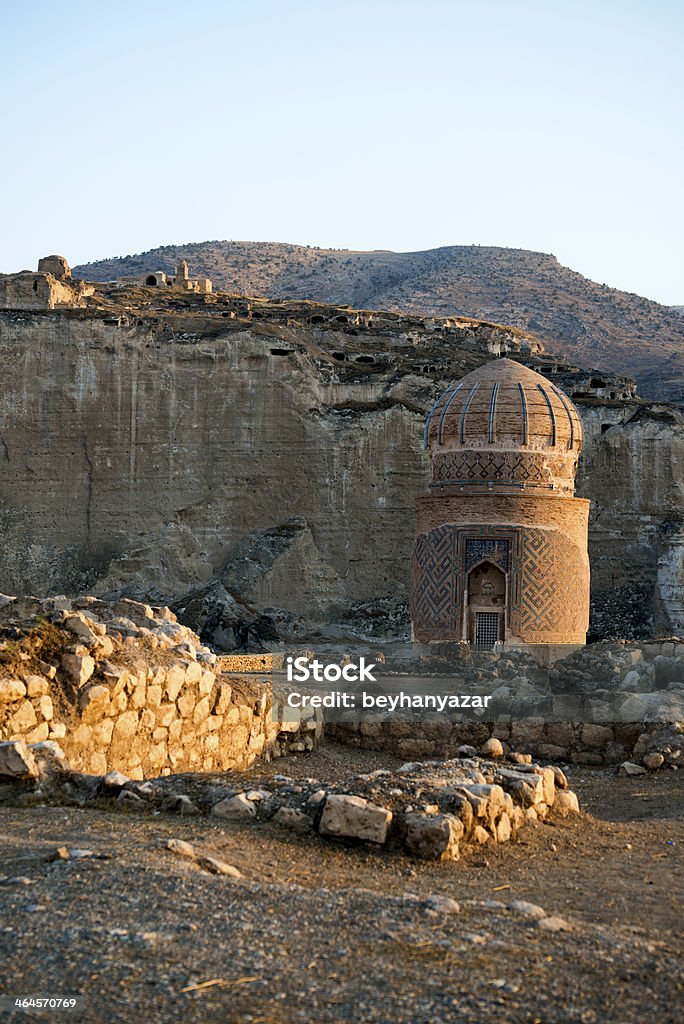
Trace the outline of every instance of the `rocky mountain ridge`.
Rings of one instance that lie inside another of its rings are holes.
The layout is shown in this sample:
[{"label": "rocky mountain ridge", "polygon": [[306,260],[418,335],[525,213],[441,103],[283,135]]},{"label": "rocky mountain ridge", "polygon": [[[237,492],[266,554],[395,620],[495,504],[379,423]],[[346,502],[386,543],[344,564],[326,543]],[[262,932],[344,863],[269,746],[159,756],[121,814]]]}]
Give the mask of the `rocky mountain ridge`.
[{"label": "rocky mountain ridge", "polygon": [[158,270],[174,273],[177,259],[188,258],[197,274],[212,278],[216,287],[237,293],[281,299],[306,299],[367,309],[382,309],[422,316],[462,316],[512,325],[539,338],[550,352],[570,362],[616,371],[638,380],[641,392],[648,398],[684,403],[684,321],[676,307],[666,307],[643,297],[599,284],[559,264],[554,256],[525,250],[480,246],[451,246],[419,252],[361,251],[326,249],[285,244],[236,241],[211,241],[159,247],[144,253],[99,261],[74,268],[74,273],[96,282]]}]

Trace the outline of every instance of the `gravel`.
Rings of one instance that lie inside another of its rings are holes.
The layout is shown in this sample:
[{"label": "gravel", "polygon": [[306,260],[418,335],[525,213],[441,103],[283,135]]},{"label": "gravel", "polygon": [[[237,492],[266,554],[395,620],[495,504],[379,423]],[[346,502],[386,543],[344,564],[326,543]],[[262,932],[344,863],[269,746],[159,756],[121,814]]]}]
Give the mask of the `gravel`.
[{"label": "gravel", "polygon": [[[1,992],[10,996],[79,994],[85,1004],[75,1019],[90,1024],[166,1024],[274,1024],[360,1022],[371,1024],[487,1024],[496,1020],[512,1024],[679,1024],[684,986],[681,962],[681,892],[684,794],[679,772],[634,779],[587,771],[569,778],[592,815],[531,828],[514,843],[474,850],[454,865],[414,861],[398,852],[327,842],[314,835],[233,820],[142,815],[135,807],[0,807],[0,956],[5,964]],[[336,757],[362,771],[374,767],[366,757],[329,751],[288,766],[289,775],[324,777]],[[35,1013],[5,1013],[7,1020],[55,1019]],[[516,911],[513,904],[536,904],[542,914]],[[235,870],[213,874],[207,858]],[[50,859],[60,847],[72,852],[66,858]]]}]

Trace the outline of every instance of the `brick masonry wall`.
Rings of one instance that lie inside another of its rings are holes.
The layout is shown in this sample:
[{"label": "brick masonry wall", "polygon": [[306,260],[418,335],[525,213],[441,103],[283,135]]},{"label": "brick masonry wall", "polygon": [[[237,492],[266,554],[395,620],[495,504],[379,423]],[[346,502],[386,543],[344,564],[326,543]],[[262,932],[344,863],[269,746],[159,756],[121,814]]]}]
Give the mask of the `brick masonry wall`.
[{"label": "brick masonry wall", "polygon": [[505,538],[511,547],[508,600],[509,618],[508,639],[525,643],[583,643],[588,629],[590,571],[587,550],[588,501],[581,499],[526,495],[475,495],[423,496],[417,501],[417,532],[412,571],[412,618],[416,640],[462,639],[462,597],[465,591],[465,575],[460,538],[468,534]]},{"label": "brick masonry wall", "polygon": [[495,524],[512,524],[524,526],[541,526],[560,529],[578,545],[586,544],[587,534],[587,525],[590,501],[582,498],[563,498],[547,495],[511,494],[473,495],[465,494],[425,495],[418,498],[416,504],[416,533],[423,533],[446,522],[465,525],[470,523]]}]

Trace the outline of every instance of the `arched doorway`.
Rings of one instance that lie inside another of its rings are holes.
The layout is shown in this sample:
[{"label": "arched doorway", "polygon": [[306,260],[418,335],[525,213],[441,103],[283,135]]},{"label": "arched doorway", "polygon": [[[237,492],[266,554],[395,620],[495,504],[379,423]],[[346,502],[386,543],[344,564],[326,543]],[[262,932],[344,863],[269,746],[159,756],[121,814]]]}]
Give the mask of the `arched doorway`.
[{"label": "arched doorway", "polygon": [[471,643],[480,648],[493,648],[496,642],[505,639],[506,587],[506,577],[504,572],[489,561],[482,561],[469,572],[467,579],[466,604],[465,610],[466,618],[466,634]]},{"label": "arched doorway", "polygon": [[149,275],[146,279],[146,286],[157,286],[157,277],[154,275]]}]

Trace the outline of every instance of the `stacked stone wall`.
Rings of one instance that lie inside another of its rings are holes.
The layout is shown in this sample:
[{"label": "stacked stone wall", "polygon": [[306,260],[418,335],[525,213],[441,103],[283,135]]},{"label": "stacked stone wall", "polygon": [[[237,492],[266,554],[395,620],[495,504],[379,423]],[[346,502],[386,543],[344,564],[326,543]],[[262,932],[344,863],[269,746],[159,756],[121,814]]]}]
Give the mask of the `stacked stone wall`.
[{"label": "stacked stone wall", "polygon": [[414,721],[397,719],[390,721],[338,722],[325,724],[328,738],[356,747],[385,751],[404,758],[454,758],[463,745],[480,746],[493,737],[501,740],[505,753],[524,750],[541,759],[580,765],[618,765],[628,760],[641,761],[650,754],[659,753],[663,758],[654,768],[666,764],[679,767],[684,765],[684,735],[677,729],[664,730],[662,726],[637,723],[577,723],[569,722],[517,721],[512,723],[464,722],[453,723],[442,718]]},{"label": "stacked stone wall", "polygon": [[385,750],[403,758],[456,756],[463,743],[478,747],[493,737],[501,741],[506,752],[527,751],[540,758],[582,765],[614,765],[630,760],[649,768],[684,766],[684,639],[673,638],[638,643],[612,642],[586,646],[549,668],[537,663],[529,653],[520,651],[474,653],[468,645],[433,645],[417,648],[411,660],[388,655],[383,666],[391,675],[383,686],[389,694],[422,679],[424,693],[477,693],[490,695],[486,711],[431,713],[409,711],[388,716],[370,714],[360,721],[358,714],[326,721],[327,736],[354,746]]},{"label": "stacked stone wall", "polygon": [[319,713],[284,723],[270,680],[235,676],[223,671],[219,659],[168,611],[126,600],[110,603],[88,598],[71,602],[64,599],[3,599],[0,618],[4,638],[0,643],[0,740],[23,740],[30,744],[57,740],[72,768],[95,775],[118,769],[133,779],[190,771],[221,771],[247,768],[260,756],[267,758],[311,749],[323,730]]}]

